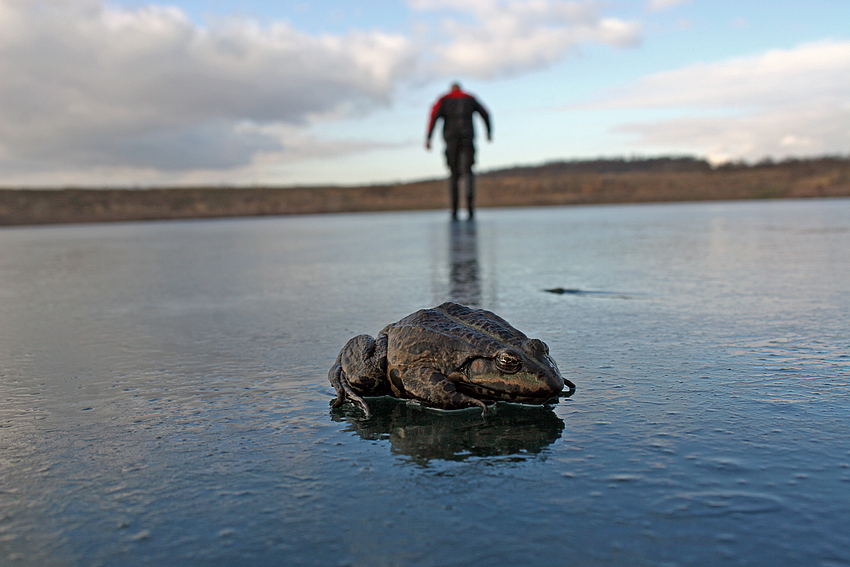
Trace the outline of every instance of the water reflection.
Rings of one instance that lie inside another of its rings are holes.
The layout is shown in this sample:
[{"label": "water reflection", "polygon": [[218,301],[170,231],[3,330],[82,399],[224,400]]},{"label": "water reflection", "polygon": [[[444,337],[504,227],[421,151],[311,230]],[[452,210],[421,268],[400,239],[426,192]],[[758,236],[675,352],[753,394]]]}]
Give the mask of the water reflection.
[{"label": "water reflection", "polygon": [[465,222],[454,221],[449,224],[449,299],[458,303],[478,307],[481,302],[481,286],[479,272],[477,226],[474,220],[469,220]]},{"label": "water reflection", "polygon": [[461,461],[471,457],[492,457],[515,456],[521,459],[530,454],[537,454],[560,438],[565,426],[550,407],[501,404],[484,417],[477,408],[464,411],[438,411],[391,397],[371,398],[369,403],[374,415],[368,420],[363,420],[360,412],[348,404],[332,412],[332,420],[349,423],[345,431],[354,431],[365,440],[389,440],[394,453],[409,456],[415,464],[425,465],[434,460]]}]

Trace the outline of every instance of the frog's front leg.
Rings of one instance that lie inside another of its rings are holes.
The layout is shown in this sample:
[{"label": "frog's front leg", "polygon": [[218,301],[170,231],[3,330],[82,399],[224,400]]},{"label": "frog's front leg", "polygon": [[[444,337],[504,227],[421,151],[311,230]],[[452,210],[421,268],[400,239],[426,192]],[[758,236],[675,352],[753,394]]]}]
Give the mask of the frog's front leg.
[{"label": "frog's front leg", "polygon": [[343,348],[329,372],[329,380],[337,392],[337,397],[332,403],[332,407],[338,407],[347,401],[352,402],[363,410],[367,418],[371,416],[368,406],[362,396],[385,394],[389,391],[386,372],[387,362],[386,356],[387,348],[387,335],[379,335],[377,340],[368,335],[360,335],[350,339]]},{"label": "frog's front leg", "polygon": [[398,396],[417,400],[428,406],[444,409],[458,409],[477,406],[482,407],[482,413],[487,414],[487,407],[484,402],[458,391],[454,383],[446,376],[437,369],[418,366],[402,371],[394,368],[390,372],[390,381]]}]

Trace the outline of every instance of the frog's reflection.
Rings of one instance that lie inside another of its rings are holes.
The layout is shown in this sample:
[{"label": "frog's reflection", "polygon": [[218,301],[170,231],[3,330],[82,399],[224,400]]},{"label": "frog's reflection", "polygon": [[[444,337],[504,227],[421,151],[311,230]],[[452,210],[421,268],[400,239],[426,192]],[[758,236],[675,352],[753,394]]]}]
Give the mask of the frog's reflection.
[{"label": "frog's reflection", "polygon": [[469,220],[465,222],[453,221],[449,223],[449,299],[458,303],[475,307],[481,304],[481,287],[479,275],[477,228],[474,220]]},{"label": "frog's reflection", "polygon": [[369,420],[362,420],[362,413],[348,405],[332,412],[332,420],[349,423],[345,431],[354,431],[364,439],[371,440],[388,439],[393,452],[411,457],[413,462],[422,465],[432,460],[460,461],[472,457],[516,456],[522,458],[530,454],[536,454],[560,438],[565,426],[550,407],[501,403],[484,417],[478,409],[447,411],[433,410],[410,402],[389,397],[370,398],[369,404],[373,414]]}]

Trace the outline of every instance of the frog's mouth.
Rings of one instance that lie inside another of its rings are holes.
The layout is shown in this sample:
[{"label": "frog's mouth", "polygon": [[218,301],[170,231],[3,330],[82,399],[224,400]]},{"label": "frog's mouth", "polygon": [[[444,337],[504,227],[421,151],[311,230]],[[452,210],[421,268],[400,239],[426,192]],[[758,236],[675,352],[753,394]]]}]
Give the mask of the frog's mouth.
[{"label": "frog's mouth", "polygon": [[536,404],[541,404],[555,397],[559,394],[548,391],[541,394],[519,393],[505,390],[490,388],[477,384],[465,383],[461,383],[456,385],[460,391],[483,401],[503,401],[519,403]]},{"label": "frog's mouth", "polygon": [[[512,349],[505,349],[494,358],[476,358],[464,365],[463,371],[456,374],[455,385],[457,389],[470,396],[485,402],[490,401],[502,401],[533,404],[541,404],[559,395],[566,384],[553,362],[546,368],[522,360],[522,354]],[[505,360],[499,360],[502,354]]]}]

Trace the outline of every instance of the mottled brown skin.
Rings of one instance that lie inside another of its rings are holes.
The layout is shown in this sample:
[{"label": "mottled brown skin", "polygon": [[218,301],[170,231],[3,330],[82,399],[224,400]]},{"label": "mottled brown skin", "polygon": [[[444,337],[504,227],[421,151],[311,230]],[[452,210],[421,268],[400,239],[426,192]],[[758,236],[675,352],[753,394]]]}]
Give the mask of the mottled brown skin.
[{"label": "mottled brown skin", "polygon": [[541,404],[558,395],[565,385],[574,390],[573,383],[562,377],[545,344],[537,339],[531,339],[492,312],[448,302],[435,308],[420,310],[383,329],[376,339],[368,335],[357,335],[345,345],[329,373],[329,380],[338,393],[332,407],[348,402],[356,404],[369,416],[369,409],[363,397],[389,395],[399,398],[416,400],[424,405],[444,409],[457,409],[478,406],[486,413],[488,404],[504,401],[534,404]]}]

